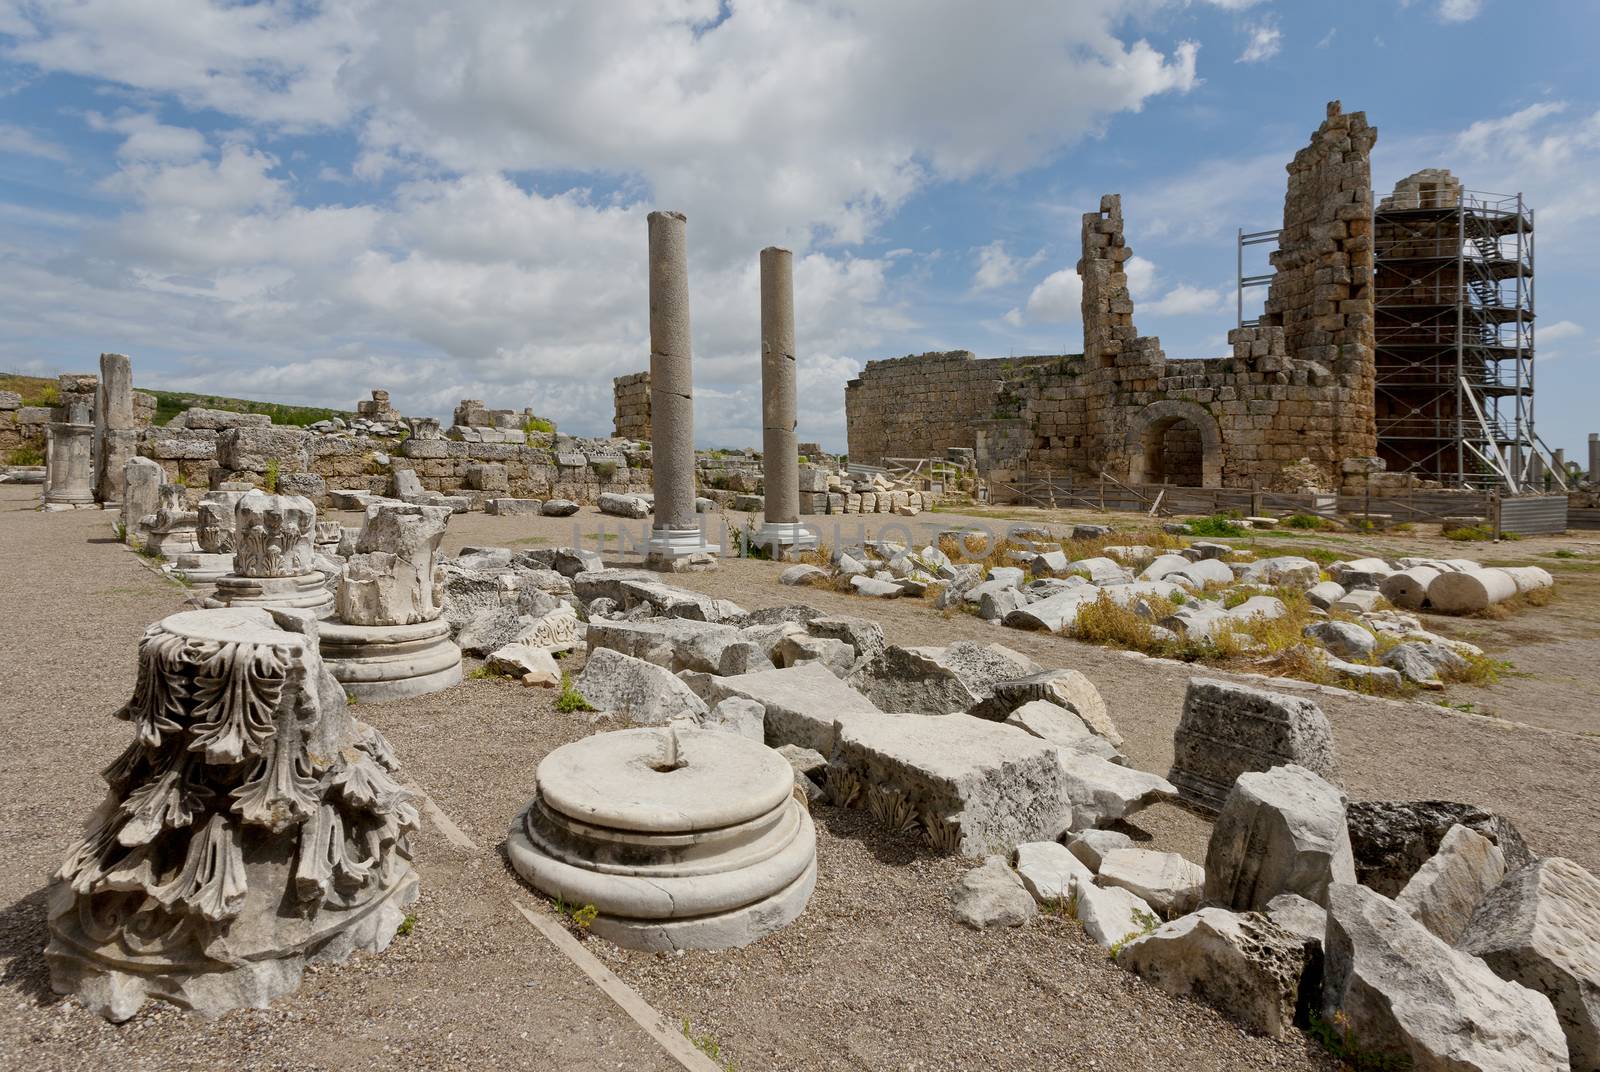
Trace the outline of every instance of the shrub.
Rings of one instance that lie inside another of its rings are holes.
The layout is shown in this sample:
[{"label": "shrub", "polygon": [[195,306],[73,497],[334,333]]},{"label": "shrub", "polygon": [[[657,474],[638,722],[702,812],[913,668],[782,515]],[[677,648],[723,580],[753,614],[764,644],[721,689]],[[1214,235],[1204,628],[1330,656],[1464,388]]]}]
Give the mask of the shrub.
[{"label": "shrub", "polygon": [[1307,530],[1327,530],[1336,527],[1331,521],[1318,515],[1306,513],[1296,513],[1284,519],[1283,525],[1288,528]]},{"label": "shrub", "polygon": [[1484,526],[1462,526],[1442,531],[1443,538],[1458,542],[1484,542],[1493,540],[1493,532]]},{"label": "shrub", "polygon": [[15,448],[7,454],[6,464],[16,466],[36,466],[44,464],[44,457],[42,452],[37,446],[25,445]]},{"label": "shrub", "polygon": [[618,472],[616,463],[609,461],[597,461],[590,464],[591,468],[598,480],[603,483],[612,481]]},{"label": "shrub", "polygon": [[1080,607],[1073,633],[1076,638],[1087,643],[1104,644],[1140,650],[1151,648],[1154,642],[1150,621],[1142,617],[1130,607],[1121,607],[1103,592],[1093,603],[1088,603]]},{"label": "shrub", "polygon": [[277,494],[280,472],[280,461],[274,458],[268,460],[263,478],[263,490],[269,494]]},{"label": "shrub", "polygon": [[1235,523],[1235,519],[1225,514],[1218,513],[1213,515],[1188,522],[1191,535],[1206,537],[1244,536],[1247,530]]},{"label": "shrub", "polygon": [[563,671],[561,679],[561,690],[555,701],[555,709],[560,713],[591,712],[596,710],[573,686],[569,675]]},{"label": "shrub", "polygon": [[555,423],[549,419],[537,417],[533,417],[524,422],[522,429],[525,435],[530,436],[536,433],[553,434],[556,429]]}]

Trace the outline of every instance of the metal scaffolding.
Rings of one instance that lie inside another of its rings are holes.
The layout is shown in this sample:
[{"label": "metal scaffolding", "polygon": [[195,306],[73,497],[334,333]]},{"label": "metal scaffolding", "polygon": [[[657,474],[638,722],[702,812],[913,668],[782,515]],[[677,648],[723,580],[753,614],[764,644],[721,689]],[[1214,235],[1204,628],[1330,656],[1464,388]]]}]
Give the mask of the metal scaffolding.
[{"label": "metal scaffolding", "polygon": [[1555,487],[1564,490],[1564,474],[1556,473],[1534,427],[1534,215],[1520,194],[1496,194],[1441,187],[1424,191],[1411,203],[1378,206],[1373,216],[1376,367],[1375,409],[1380,453],[1391,471],[1411,473],[1452,486],[1517,492],[1543,490],[1547,470]]},{"label": "metal scaffolding", "polygon": [[[1534,215],[1520,194],[1502,195],[1445,187],[1424,191],[1411,205],[1376,208],[1373,215],[1374,271],[1373,297],[1376,374],[1375,407],[1379,454],[1391,472],[1409,473],[1450,486],[1515,493],[1566,489],[1565,474],[1557,470],[1534,427]],[[1237,234],[1237,302],[1240,327],[1255,323],[1244,318],[1244,290],[1269,284],[1271,275],[1245,275],[1245,247],[1276,242],[1278,231]]]}]

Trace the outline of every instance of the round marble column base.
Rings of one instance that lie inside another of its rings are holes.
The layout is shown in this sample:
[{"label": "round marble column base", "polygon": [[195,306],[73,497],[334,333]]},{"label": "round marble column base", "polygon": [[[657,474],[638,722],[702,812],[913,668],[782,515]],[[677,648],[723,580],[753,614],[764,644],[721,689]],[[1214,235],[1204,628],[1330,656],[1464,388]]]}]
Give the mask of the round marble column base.
[{"label": "round marble column base", "polygon": [[324,574],[315,571],[301,576],[260,578],[228,575],[218,578],[212,603],[225,607],[271,607],[310,610],[320,619],[328,618],[334,611],[334,594],[326,588]]},{"label": "round marble column base", "polygon": [[758,545],[770,547],[775,546],[802,549],[814,548],[818,543],[818,536],[802,523],[764,522],[756,531],[752,539]]},{"label": "round marble column base", "polygon": [[429,622],[391,626],[362,626],[327,620],[319,628],[320,650],[325,664],[349,695],[363,702],[409,698],[443,690],[462,682],[462,662],[460,649],[450,638],[449,622],[441,618]]},{"label": "round marble column base", "polygon": [[716,569],[720,546],[708,542],[703,532],[697,527],[683,529],[653,528],[646,545],[644,568],[661,572],[696,572]]}]

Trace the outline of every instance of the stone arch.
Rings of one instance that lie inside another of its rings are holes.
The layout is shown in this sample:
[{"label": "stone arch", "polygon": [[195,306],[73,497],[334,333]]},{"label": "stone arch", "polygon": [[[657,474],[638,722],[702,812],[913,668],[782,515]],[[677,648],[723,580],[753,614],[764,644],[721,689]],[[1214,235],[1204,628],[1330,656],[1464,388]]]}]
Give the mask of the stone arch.
[{"label": "stone arch", "polygon": [[[1218,423],[1205,408],[1191,401],[1168,399],[1146,405],[1130,422],[1126,440],[1130,483],[1179,483],[1211,488],[1222,486],[1222,436]],[[1197,447],[1198,464],[1194,464],[1189,455]]]}]

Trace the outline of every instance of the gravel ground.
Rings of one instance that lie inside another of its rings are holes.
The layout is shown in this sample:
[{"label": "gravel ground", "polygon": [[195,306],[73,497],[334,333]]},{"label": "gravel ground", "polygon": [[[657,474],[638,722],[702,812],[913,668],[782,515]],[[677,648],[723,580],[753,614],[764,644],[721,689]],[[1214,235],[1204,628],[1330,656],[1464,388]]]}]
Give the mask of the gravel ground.
[{"label": "gravel ground", "polygon": [[[242,1068],[668,1068],[666,1057],[514,912],[512,901],[534,902],[500,856],[505,827],[530,794],[532,768],[550,748],[612,724],[553,712],[550,691],[475,679],[443,695],[356,709],[389,736],[412,779],[481,847],[457,850],[428,824],[417,846],[424,893],[414,929],[383,954],[311,973],[300,991],[266,1011],[240,1011],[208,1023],[157,1005],[118,1028],[47,992],[42,888],[101,792],[96,771],[125,744],[125,726],[109,717],[132,689],[135,644],[146,623],[177,608],[185,595],[106,539],[107,515],[33,513],[33,489],[0,488],[0,595],[8,656],[0,668],[0,845],[11,862],[0,878],[0,1064],[9,1069],[203,1068],[226,1062]],[[786,930],[745,950],[664,957],[617,950],[598,940],[587,945],[673,1022],[686,1019],[739,1069],[1047,1069],[1065,1065],[1109,1069],[1327,1069],[1335,1066],[1300,1035],[1280,1044],[1248,1036],[1202,1007],[1169,999],[1119,970],[1071,923],[1046,917],[1019,931],[977,933],[953,923],[945,898],[967,862],[934,858],[874,828],[858,813],[818,807],[820,880],[807,912]],[[1354,797],[1446,797],[1476,801],[1512,815],[1534,846],[1597,867],[1595,778],[1600,738],[1415,705],[1319,695],[1334,725],[1348,788]],[[776,564],[739,561],[680,582],[755,607],[803,600],[828,610],[875,616],[897,643],[940,643],[959,638],[999,640],[1047,664],[1079,667],[1101,688],[1139,767],[1165,772],[1189,668],[1145,661],[1051,637],[995,629],[964,615],[945,620],[924,605],[778,587]],[[566,521],[461,515],[454,520],[446,544],[565,544],[602,526],[589,511]],[[1141,812],[1133,835],[1203,860],[1207,824],[1177,808]],[[1543,682],[1549,707],[1588,705],[1581,690]],[[1592,706],[1561,717],[1600,721]],[[1566,603],[1526,613],[1532,623]]]}]

